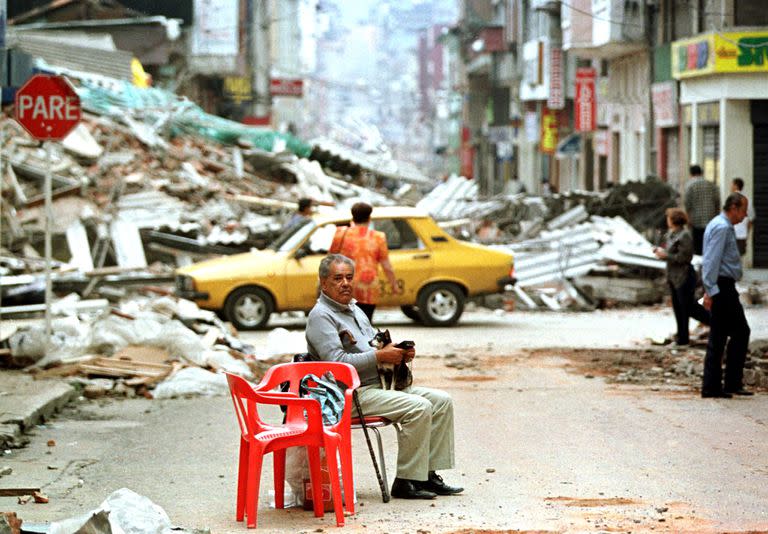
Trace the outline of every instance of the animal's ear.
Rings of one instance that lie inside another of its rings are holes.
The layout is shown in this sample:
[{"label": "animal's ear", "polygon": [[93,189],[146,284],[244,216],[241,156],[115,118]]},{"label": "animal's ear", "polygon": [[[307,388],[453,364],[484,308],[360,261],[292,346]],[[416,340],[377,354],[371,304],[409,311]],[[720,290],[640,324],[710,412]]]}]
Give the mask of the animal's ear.
[{"label": "animal's ear", "polygon": [[388,329],[387,328],[384,332],[387,337],[390,337],[390,334]]}]

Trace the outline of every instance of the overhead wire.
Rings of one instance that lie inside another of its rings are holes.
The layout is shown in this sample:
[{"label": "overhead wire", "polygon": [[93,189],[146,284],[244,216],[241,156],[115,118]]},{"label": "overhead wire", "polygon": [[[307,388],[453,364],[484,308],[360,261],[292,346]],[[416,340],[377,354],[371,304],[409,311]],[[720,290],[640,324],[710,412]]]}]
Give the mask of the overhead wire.
[{"label": "overhead wire", "polygon": [[614,24],[626,26],[643,27],[643,25],[641,24],[629,22],[619,21],[612,19],[598,16],[588,11],[583,10],[575,7],[561,0],[560,3],[561,5],[570,9],[574,11],[588,16],[596,20],[600,20]]}]

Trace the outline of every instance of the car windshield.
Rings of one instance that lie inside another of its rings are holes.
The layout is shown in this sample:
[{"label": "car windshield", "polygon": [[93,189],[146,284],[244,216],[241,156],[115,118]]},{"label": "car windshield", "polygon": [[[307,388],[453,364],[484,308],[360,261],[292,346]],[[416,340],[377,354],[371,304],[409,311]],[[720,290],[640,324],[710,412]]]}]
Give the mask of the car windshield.
[{"label": "car windshield", "polygon": [[315,222],[311,220],[307,220],[287,229],[274,241],[267,247],[276,251],[283,252],[292,250],[299,243],[317,226]]}]

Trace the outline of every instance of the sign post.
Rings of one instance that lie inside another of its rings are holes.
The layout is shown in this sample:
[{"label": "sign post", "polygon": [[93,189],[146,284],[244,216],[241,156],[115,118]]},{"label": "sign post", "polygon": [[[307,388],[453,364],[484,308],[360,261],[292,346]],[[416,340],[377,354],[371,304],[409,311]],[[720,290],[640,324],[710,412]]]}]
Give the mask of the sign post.
[{"label": "sign post", "polygon": [[[15,119],[32,137],[40,141],[60,140],[67,136],[79,123],[81,116],[80,100],[71,84],[65,77],[35,74],[16,92],[15,103]],[[53,162],[52,147],[50,143],[45,143],[48,164],[44,184],[45,212],[45,315],[46,355],[49,351],[51,336],[51,303],[52,299],[51,276],[51,240],[53,213],[52,208],[52,170]]]}]

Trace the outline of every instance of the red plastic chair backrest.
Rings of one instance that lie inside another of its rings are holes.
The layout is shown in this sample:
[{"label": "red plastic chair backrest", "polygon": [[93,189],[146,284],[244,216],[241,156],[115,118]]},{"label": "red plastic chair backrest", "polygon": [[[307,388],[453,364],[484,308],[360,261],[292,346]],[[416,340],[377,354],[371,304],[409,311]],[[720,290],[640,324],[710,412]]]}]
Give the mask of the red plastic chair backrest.
[{"label": "red plastic chair backrest", "polygon": [[[274,428],[275,425],[268,425],[261,420],[257,408],[257,404],[270,405],[279,405],[288,406],[289,410],[302,414],[300,422],[310,432],[315,433],[322,432],[322,417],[319,404],[316,400],[307,398],[299,398],[291,393],[263,392],[257,391],[242,377],[229,373],[225,373],[229,386],[242,436],[248,439],[264,431]],[[305,419],[304,413],[308,414]]]},{"label": "red plastic chair backrest", "polygon": [[[341,419],[334,427],[349,427],[353,402],[352,391],[360,386],[360,380],[356,370],[352,365],[341,362],[318,361],[320,362],[303,362],[279,364],[270,368],[255,389],[261,392],[271,391],[285,382],[289,382],[289,392],[296,396],[299,396],[299,386],[302,378],[308,374],[313,374],[317,376],[321,376],[330,370],[336,381],[346,384],[344,409]],[[287,422],[295,421],[298,417],[304,417],[298,410],[289,408]]]}]

